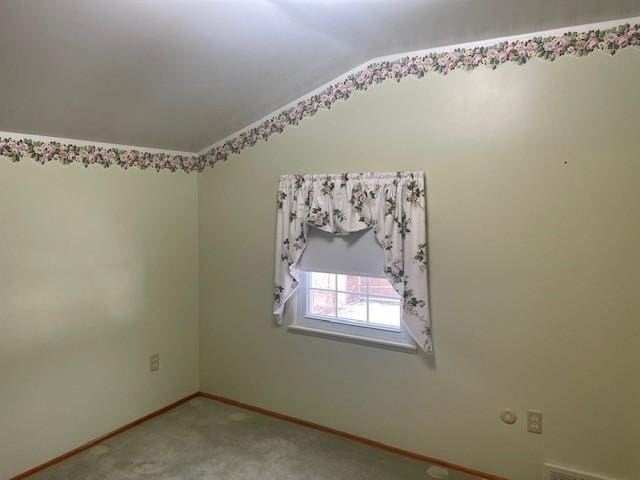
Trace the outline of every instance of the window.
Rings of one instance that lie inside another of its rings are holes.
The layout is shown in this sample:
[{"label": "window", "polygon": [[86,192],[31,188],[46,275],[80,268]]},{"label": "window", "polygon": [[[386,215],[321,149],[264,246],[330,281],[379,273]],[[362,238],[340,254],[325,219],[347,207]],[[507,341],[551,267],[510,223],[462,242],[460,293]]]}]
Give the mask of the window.
[{"label": "window", "polygon": [[344,340],[376,345],[399,350],[416,351],[415,345],[401,322],[401,301],[400,297],[386,278],[323,272],[300,272],[301,285],[298,289],[297,304],[297,319],[290,329],[298,333],[335,337]]},{"label": "window", "polygon": [[384,254],[371,228],[346,235],[335,235],[310,227],[307,246],[298,264],[300,284],[296,291],[296,317],[293,325],[288,328],[294,332],[333,338],[406,351],[416,351],[416,346],[401,320],[401,299],[384,274]]},{"label": "window", "polygon": [[401,327],[400,312],[400,297],[389,282],[384,278],[316,272],[308,272],[306,286],[306,301],[305,316],[325,320],[357,325],[365,327],[385,329],[399,331]]},{"label": "window", "polygon": [[[337,332],[358,338],[379,336],[410,333],[411,339],[402,342],[403,347],[418,347],[427,353],[432,353],[432,346],[428,290],[426,226],[426,203],[423,172],[402,172],[285,175],[281,177],[276,200],[277,212],[273,299],[273,311],[277,324],[282,325],[285,306],[289,300],[301,307],[293,328],[304,327],[308,330]],[[397,296],[380,279],[388,278],[401,296],[401,310]],[[366,277],[360,280],[348,277]],[[349,334],[341,331],[349,328]]]}]

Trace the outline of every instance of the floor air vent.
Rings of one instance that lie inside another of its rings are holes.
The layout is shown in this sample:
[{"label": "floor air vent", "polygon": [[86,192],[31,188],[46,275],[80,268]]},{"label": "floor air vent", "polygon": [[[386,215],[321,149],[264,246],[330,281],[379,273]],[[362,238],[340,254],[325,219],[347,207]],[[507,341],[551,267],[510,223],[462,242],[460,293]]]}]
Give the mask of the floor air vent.
[{"label": "floor air vent", "polygon": [[549,480],[585,480],[583,476],[581,479],[581,477],[573,474],[555,471],[551,470],[549,476]]},{"label": "floor air vent", "polygon": [[602,477],[593,475],[582,472],[571,470],[561,467],[555,465],[545,464],[545,473],[544,480],[609,480]]}]

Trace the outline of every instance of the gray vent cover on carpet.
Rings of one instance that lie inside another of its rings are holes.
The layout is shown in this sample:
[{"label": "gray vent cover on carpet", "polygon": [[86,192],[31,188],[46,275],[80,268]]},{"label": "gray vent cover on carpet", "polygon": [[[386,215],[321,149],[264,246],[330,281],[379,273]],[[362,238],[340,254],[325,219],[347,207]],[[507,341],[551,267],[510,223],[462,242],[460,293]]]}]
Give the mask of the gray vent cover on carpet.
[{"label": "gray vent cover on carpet", "polygon": [[603,477],[596,476],[582,472],[576,471],[550,464],[545,464],[545,473],[544,480],[608,480]]}]

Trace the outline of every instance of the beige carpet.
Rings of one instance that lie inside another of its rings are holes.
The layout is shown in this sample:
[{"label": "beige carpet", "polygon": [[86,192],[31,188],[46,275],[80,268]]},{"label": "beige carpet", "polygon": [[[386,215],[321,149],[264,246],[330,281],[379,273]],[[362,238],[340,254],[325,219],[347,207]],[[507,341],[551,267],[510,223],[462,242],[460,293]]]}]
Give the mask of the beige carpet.
[{"label": "beige carpet", "polygon": [[[143,479],[166,480],[424,480],[429,480],[428,464],[373,448],[332,435],[203,398],[195,398],[179,407],[112,438],[31,477],[30,480],[139,480]],[[465,480],[473,477],[450,471],[448,480]]]}]

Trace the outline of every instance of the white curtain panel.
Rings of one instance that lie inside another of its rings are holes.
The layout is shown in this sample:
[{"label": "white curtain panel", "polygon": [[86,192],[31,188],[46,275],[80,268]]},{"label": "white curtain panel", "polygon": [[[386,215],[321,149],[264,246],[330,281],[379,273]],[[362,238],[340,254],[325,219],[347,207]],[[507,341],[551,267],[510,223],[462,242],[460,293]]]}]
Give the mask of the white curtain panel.
[{"label": "white curtain panel", "polygon": [[423,172],[394,172],[390,173],[353,173],[333,175],[285,175],[281,177],[277,197],[277,217],[275,265],[274,312],[280,324],[285,304],[299,285],[298,263],[307,244],[310,226],[338,235],[343,235],[369,228],[373,229],[376,239],[384,250],[384,273],[403,300],[402,321],[417,344],[426,352],[432,353],[427,270],[426,214],[426,199]]}]

